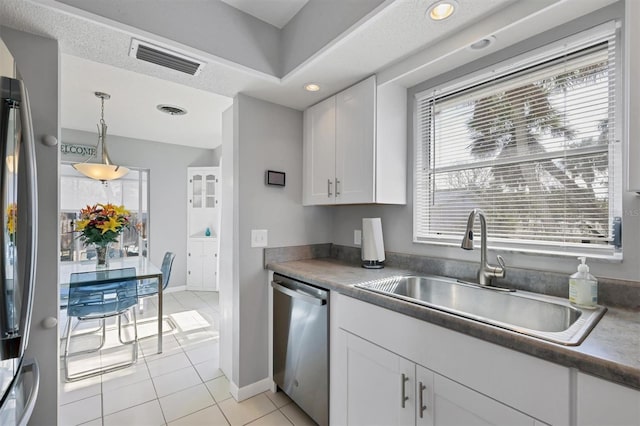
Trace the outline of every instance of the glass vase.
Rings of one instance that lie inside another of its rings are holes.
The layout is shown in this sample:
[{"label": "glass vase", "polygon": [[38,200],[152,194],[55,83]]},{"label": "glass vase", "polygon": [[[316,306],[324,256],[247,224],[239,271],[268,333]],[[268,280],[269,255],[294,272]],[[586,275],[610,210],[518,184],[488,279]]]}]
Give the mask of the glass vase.
[{"label": "glass vase", "polygon": [[96,245],[96,250],[97,266],[101,268],[105,268],[108,267],[108,263],[109,259],[108,253],[109,245],[107,244],[105,245]]}]

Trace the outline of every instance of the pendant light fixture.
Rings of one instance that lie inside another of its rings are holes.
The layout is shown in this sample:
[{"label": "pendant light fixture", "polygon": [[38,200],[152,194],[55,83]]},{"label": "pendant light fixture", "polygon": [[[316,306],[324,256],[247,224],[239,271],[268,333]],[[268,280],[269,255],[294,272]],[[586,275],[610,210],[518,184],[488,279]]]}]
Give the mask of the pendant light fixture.
[{"label": "pendant light fixture", "polygon": [[129,172],[128,168],[122,166],[114,165],[111,161],[108,154],[106,146],[107,126],[104,119],[104,101],[110,99],[110,95],[102,92],[95,92],[95,96],[101,99],[101,118],[98,127],[98,143],[96,147],[96,154],[102,144],[102,163],[88,163],[89,159],[82,163],[78,163],[73,165],[76,170],[90,178],[102,181],[104,183],[107,181],[121,178]]}]

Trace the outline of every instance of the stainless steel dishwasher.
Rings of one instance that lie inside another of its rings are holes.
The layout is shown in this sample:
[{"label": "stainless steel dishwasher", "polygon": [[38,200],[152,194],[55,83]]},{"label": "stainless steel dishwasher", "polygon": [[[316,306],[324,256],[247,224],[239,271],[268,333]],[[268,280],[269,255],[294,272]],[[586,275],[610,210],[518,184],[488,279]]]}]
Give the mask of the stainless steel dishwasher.
[{"label": "stainless steel dishwasher", "polygon": [[328,333],[328,291],[310,285],[275,273],[272,281],[273,293],[273,377],[276,384],[286,394],[319,425],[326,426],[329,422],[329,379],[328,358],[329,354]]}]

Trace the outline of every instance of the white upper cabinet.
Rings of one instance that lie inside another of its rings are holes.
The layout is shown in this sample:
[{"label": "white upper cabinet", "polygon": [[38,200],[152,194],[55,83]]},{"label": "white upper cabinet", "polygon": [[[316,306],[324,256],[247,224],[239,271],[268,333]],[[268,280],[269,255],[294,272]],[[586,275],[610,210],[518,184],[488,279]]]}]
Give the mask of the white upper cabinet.
[{"label": "white upper cabinet", "polygon": [[375,75],[307,109],[304,114],[303,205],[352,204],[378,203],[383,204],[406,204],[406,89],[398,86],[377,87]]},{"label": "white upper cabinet", "polygon": [[336,100],[334,96],[307,109],[304,113],[304,172],[303,176],[304,182],[304,205],[312,205],[335,204],[335,190],[334,186],[336,142]]},{"label": "white upper cabinet", "polygon": [[335,195],[337,204],[371,203],[375,202],[374,196],[375,126],[375,78],[372,77],[336,95],[336,145],[335,168]]}]

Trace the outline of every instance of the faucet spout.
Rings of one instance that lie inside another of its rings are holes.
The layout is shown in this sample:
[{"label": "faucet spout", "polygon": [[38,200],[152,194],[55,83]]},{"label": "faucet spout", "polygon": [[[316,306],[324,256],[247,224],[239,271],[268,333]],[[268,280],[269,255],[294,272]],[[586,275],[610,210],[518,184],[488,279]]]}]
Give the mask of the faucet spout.
[{"label": "faucet spout", "polygon": [[479,209],[473,209],[470,214],[468,220],[465,234],[460,247],[466,250],[474,250],[473,237],[473,229],[476,217],[480,219],[481,233],[481,244],[480,267],[478,273],[478,284],[483,285],[490,286],[492,278],[503,278],[506,274],[506,270],[504,260],[498,255],[498,260],[501,266],[490,265],[487,260],[487,241],[486,220],[485,213]]}]

